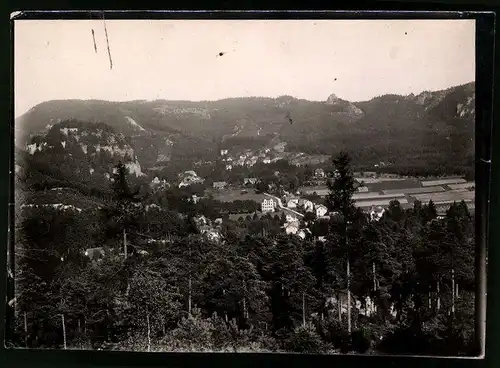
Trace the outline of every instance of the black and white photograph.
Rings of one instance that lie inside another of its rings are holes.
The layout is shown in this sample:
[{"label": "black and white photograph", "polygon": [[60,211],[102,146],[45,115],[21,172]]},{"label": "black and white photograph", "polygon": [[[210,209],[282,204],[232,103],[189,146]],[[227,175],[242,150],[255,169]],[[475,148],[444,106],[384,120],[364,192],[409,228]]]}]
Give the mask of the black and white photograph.
[{"label": "black and white photograph", "polygon": [[5,343],[8,348],[140,352],[268,353],[394,355],[476,357],[476,294],[475,143],[476,24],[474,19],[320,19],[304,20],[224,19],[110,19],[99,15],[83,19],[14,19],[14,153],[12,167],[14,203],[7,271],[13,285],[7,308],[10,314]]}]

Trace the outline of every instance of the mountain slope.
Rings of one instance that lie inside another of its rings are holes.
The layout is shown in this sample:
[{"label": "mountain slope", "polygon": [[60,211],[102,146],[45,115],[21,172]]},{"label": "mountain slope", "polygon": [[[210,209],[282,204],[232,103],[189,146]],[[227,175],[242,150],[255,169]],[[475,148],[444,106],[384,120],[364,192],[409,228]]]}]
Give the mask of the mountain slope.
[{"label": "mountain slope", "polygon": [[22,132],[16,137],[16,145],[23,147],[31,135],[50,129],[51,125],[65,119],[72,118],[89,122],[104,122],[117,132],[129,138],[139,160],[144,167],[150,167],[173,160],[208,160],[216,157],[221,146],[229,149],[236,147],[250,148],[275,145],[282,142],[287,143],[287,150],[316,154],[330,154],[343,147],[355,151],[355,159],[397,162],[412,156],[417,161],[426,161],[431,155],[435,159],[459,161],[467,155],[473,154],[474,112],[474,82],[442,91],[430,92],[407,96],[387,95],[374,98],[368,101],[354,103],[340,99],[333,94],[324,102],[307,101],[288,96],[276,98],[234,98],[215,101],[192,102],[188,101],[143,101],[113,102],[93,100],[85,101],[78,100],[50,101],[38,105],[16,120],[16,128]]},{"label": "mountain slope", "polygon": [[109,190],[111,176],[114,168],[118,162],[123,162],[134,177],[140,177],[144,175],[140,164],[128,137],[120,133],[115,133],[113,129],[104,123],[85,123],[74,120],[57,123],[50,127],[47,131],[32,137],[27,143],[23,153],[16,151],[16,174],[29,188],[32,184],[38,187],[32,189],[41,189],[57,187],[71,187],[86,191],[90,188],[101,188],[105,191]]}]

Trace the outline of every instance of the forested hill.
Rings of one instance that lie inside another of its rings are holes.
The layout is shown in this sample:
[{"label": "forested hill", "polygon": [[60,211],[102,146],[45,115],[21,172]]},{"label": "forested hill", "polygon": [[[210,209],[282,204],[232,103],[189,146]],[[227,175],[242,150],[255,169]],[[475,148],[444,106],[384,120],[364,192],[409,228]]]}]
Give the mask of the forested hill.
[{"label": "forested hill", "polygon": [[323,102],[306,101],[289,96],[275,98],[236,98],[202,102],[157,100],[145,101],[114,102],[93,100],[62,100],[48,101],[36,106],[16,120],[16,145],[24,148],[31,135],[46,131],[55,123],[69,119],[91,122],[102,122],[129,138],[142,166],[153,166],[158,162],[177,157],[207,158],[216,154],[221,145],[230,149],[235,145],[253,147],[278,142],[287,143],[287,150],[312,154],[331,154],[346,146],[353,155],[354,162],[383,161],[398,164],[415,164],[427,162],[465,165],[469,163],[474,151],[475,82],[444,90],[407,96],[385,95],[362,102],[351,102],[340,99],[333,94]]},{"label": "forested hill", "polygon": [[108,189],[111,176],[116,165],[121,161],[128,169],[132,178],[143,177],[142,169],[129,138],[121,133],[117,133],[109,126],[103,123],[90,124],[73,120],[69,120],[56,124],[48,129],[47,133],[38,135],[31,138],[24,150],[16,150],[15,154],[16,172],[16,180],[32,190],[38,190],[46,188],[71,187],[87,193],[89,188],[94,188]]}]

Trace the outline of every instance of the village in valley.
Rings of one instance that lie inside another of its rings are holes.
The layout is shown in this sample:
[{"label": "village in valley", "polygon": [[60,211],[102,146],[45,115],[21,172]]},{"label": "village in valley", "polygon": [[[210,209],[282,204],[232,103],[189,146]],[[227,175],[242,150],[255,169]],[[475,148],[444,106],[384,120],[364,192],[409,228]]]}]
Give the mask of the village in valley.
[{"label": "village in valley", "polygon": [[[162,189],[173,186],[183,189],[188,189],[194,184],[202,187],[202,193],[192,194],[189,200],[195,204],[209,197],[221,202],[254,201],[256,210],[252,212],[233,206],[230,211],[221,211],[228,220],[242,221],[249,216],[279,216],[283,233],[295,235],[304,240],[308,236],[320,241],[325,241],[325,234],[313,234],[311,228],[315,222],[328,221],[337,214],[328,210],[326,200],[329,193],[328,182],[333,179],[332,173],[327,170],[328,161],[314,164],[315,169],[311,170],[312,176],[308,182],[292,191],[279,185],[279,178],[284,174],[279,171],[274,172],[275,181],[262,185],[262,180],[257,177],[244,177],[240,182],[213,181],[208,185],[205,178],[198,176],[195,170],[188,170],[178,174],[178,180],[172,184],[155,176],[151,183],[151,188]],[[464,201],[470,212],[474,213],[475,183],[459,176],[448,176],[419,178],[378,172],[379,168],[387,165],[383,162],[373,166],[373,171],[361,171],[353,172],[356,191],[353,196],[355,205],[367,213],[372,221],[378,221],[394,200],[404,209],[413,208],[416,201],[426,204],[432,201],[436,208],[438,218],[443,218],[452,203]],[[233,161],[226,148],[219,152],[225,166],[224,170],[230,172],[235,166],[251,168],[258,162],[266,165],[286,159],[281,146],[274,149],[282,154],[271,159],[270,149],[265,149],[261,155],[243,154]],[[223,216],[211,219],[201,215],[197,220],[201,232],[213,240],[222,240],[218,230],[224,221]],[[300,167],[301,163],[291,160],[293,166]],[[295,157],[304,157],[304,154],[296,154]]]}]

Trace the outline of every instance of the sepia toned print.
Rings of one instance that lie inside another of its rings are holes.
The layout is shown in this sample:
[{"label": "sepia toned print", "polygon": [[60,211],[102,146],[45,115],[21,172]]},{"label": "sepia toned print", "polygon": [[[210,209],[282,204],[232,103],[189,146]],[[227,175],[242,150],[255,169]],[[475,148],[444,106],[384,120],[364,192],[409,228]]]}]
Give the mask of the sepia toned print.
[{"label": "sepia toned print", "polygon": [[399,354],[465,356],[475,355],[475,180],[474,165],[475,87],[475,22],[471,20],[104,20],[17,20],[14,27],[15,149],[14,165],[15,197],[14,239],[8,271],[14,285],[7,345],[16,348],[108,350],[162,352],[263,352],[337,354]]}]

